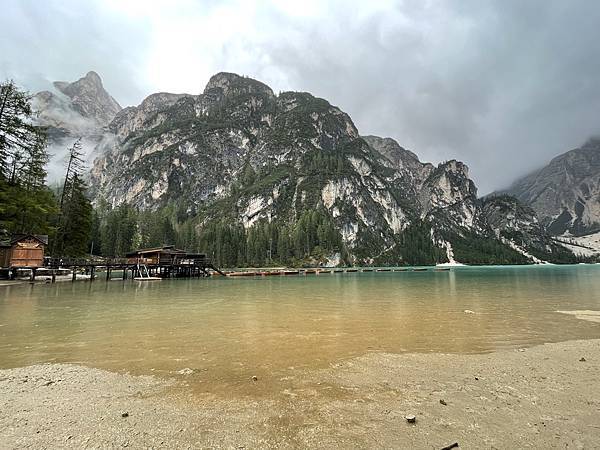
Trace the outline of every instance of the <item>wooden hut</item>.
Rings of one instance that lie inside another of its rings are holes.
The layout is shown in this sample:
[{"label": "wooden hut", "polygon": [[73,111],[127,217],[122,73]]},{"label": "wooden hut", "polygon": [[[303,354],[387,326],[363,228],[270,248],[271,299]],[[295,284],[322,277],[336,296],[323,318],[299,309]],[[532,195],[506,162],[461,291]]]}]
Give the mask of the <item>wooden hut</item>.
[{"label": "wooden hut", "polygon": [[0,241],[0,266],[4,268],[34,268],[43,267],[44,263],[44,252],[48,242],[48,235],[17,234]]},{"label": "wooden hut", "polygon": [[165,266],[188,264],[193,264],[194,261],[206,259],[206,254],[195,254],[189,253],[183,250],[177,249],[172,245],[164,245],[166,246],[137,250],[126,254],[128,264],[162,265]]}]

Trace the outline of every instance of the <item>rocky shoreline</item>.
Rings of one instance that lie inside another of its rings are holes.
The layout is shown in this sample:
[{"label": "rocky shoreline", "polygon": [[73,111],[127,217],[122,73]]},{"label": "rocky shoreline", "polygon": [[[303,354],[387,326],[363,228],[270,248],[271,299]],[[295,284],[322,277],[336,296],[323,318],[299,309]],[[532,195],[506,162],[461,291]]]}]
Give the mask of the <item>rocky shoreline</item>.
[{"label": "rocky shoreline", "polygon": [[[332,364],[328,369],[295,371],[282,379],[285,388],[270,395],[234,395],[192,392],[186,381],[116,373],[70,364],[46,364],[0,371],[0,439],[3,448],[199,448],[440,448],[457,443],[463,448],[598,448],[600,444],[600,339],[541,345],[533,348],[474,355],[373,353]],[[258,387],[267,380],[249,378],[248,384]],[[415,423],[407,423],[406,416],[415,415]]]}]

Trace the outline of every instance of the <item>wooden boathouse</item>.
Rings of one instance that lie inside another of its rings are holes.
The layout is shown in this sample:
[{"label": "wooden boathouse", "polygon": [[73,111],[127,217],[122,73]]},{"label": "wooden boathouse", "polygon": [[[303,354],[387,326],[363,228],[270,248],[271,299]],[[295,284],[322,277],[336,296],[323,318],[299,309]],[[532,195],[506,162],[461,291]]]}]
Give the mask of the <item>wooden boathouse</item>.
[{"label": "wooden boathouse", "polygon": [[224,275],[219,269],[214,266],[205,253],[193,253],[183,250],[177,249],[172,245],[165,245],[160,247],[144,249],[140,249],[126,254],[126,258],[127,264],[137,268],[138,276],[143,277],[144,275],[163,278],[172,276],[179,277],[192,277],[196,276],[209,275],[209,269],[218,273]]},{"label": "wooden boathouse", "polygon": [[9,271],[14,272],[19,269],[30,269],[34,270],[44,266],[44,255],[45,249],[48,243],[48,235],[18,234],[14,235],[5,237],[0,242],[0,267],[7,268]]},{"label": "wooden boathouse", "polygon": [[183,250],[180,250],[171,245],[164,245],[166,246],[137,250],[126,254],[127,262],[131,264],[169,265],[180,265],[185,264],[189,265],[196,261],[207,260],[206,254],[200,253],[190,253]]},{"label": "wooden boathouse", "polygon": [[210,276],[212,271],[222,275],[226,275],[212,264],[211,260],[204,253],[193,253],[178,249],[171,245],[166,245],[160,247],[136,250],[126,254],[124,258],[102,258],[92,261],[85,259],[63,258],[47,258],[44,266],[51,270],[68,268],[73,270],[73,280],[76,280],[76,271],[84,271],[93,280],[96,276],[98,270],[105,270],[106,280],[114,279],[113,272],[120,272],[119,278],[125,279],[131,278],[140,280],[147,279],[157,279],[175,277],[185,278]]},{"label": "wooden boathouse", "polygon": [[44,253],[48,243],[48,235],[19,234],[10,236],[6,234],[0,236],[0,275],[6,276],[10,279],[16,278],[20,271],[28,274],[30,280],[34,281],[37,275],[44,275],[54,283],[56,276],[68,271],[72,276],[73,281],[82,275],[92,280],[96,278],[99,271],[105,271],[106,280],[111,280],[113,272],[120,272],[118,278],[126,279],[130,277],[139,280],[167,278],[174,277],[200,277],[209,276],[213,273],[225,275],[221,270],[214,266],[206,254],[189,252],[175,248],[173,245],[165,245],[160,247],[136,250],[127,254],[125,258],[104,258],[91,256],[83,258],[55,257],[45,257]]}]

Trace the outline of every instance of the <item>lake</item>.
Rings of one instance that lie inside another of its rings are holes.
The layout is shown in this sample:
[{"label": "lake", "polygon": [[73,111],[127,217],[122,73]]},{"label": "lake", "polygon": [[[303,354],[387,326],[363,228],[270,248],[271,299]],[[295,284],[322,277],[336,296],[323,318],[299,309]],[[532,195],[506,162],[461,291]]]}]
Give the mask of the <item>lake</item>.
[{"label": "lake", "polygon": [[71,282],[0,287],[0,369],[46,362],[69,362],[117,371],[177,377],[182,369],[191,368],[197,373],[195,388],[202,390],[235,389],[252,376],[280,379],[290,368],[312,368],[325,367],[340,360],[370,352],[426,352],[479,353],[575,339],[600,338],[600,324],[583,321],[556,310],[600,310],[600,265],[472,267],[454,268],[448,272],[401,272],[328,274],[301,276],[244,278],[176,279],[153,282],[117,281]]}]

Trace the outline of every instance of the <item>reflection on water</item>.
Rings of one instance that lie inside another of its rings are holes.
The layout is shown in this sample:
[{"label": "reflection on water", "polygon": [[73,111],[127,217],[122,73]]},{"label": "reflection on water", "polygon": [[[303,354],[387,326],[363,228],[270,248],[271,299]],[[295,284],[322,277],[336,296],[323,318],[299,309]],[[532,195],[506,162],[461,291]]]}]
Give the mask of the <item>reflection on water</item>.
[{"label": "reflection on water", "polygon": [[141,373],[171,374],[187,366],[204,374],[202,380],[226,383],[248,378],[248,374],[267,375],[291,368],[324,366],[341,358],[363,354],[368,351],[409,352],[482,352],[571,339],[600,338],[600,324],[581,321],[572,316],[556,313],[557,310],[600,310],[600,266],[558,266],[462,268],[446,272],[416,272],[320,275],[301,277],[271,277],[248,279],[168,280],[150,283],[128,281],[61,283],[54,285],[23,285],[0,288],[0,368],[13,367],[49,361],[81,363],[97,367]]}]

